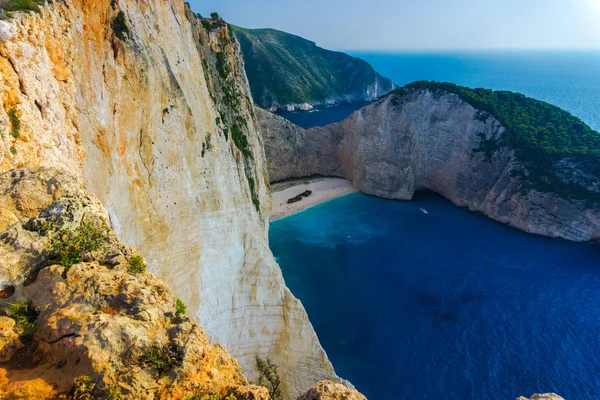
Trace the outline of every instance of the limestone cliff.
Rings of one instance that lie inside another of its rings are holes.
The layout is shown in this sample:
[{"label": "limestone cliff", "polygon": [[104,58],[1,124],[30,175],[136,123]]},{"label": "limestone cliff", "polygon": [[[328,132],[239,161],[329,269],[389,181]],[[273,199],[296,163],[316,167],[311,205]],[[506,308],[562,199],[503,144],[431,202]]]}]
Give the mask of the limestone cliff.
[{"label": "limestone cliff", "polygon": [[[0,21],[0,130],[0,172],[22,167],[51,167],[68,171],[105,205],[111,226],[122,241],[146,256],[149,270],[167,283],[188,306],[188,314],[203,325],[210,340],[223,344],[253,378],[254,354],[270,355],[282,373],[288,395],[295,396],[309,388],[316,380],[335,378],[334,371],[319,343],[300,302],[288,291],[267,242],[270,196],[265,161],[238,44],[225,22],[199,20],[181,0],[65,0],[43,7],[40,14],[16,14],[13,20]],[[1,218],[13,222],[21,216],[6,215]]]},{"label": "limestone cliff", "polygon": [[[490,155],[481,150],[491,141],[500,143],[507,130],[494,116],[481,117],[481,112],[455,94],[424,89],[396,92],[356,112],[343,122],[325,127],[303,130],[278,117],[264,111],[259,112],[265,143],[269,172],[272,181],[315,174],[344,177],[350,180],[356,188],[368,194],[394,199],[411,199],[416,191],[427,190],[439,193],[457,205],[482,213],[496,220],[535,234],[578,241],[600,241],[600,206],[598,202],[590,204],[584,200],[566,198],[551,191],[540,191],[528,184],[527,169],[508,146],[501,146],[492,150]],[[589,186],[584,186],[592,198],[599,198],[598,178],[582,172],[574,166],[562,170],[565,180],[591,182]],[[570,164],[568,159],[559,162]]]}]

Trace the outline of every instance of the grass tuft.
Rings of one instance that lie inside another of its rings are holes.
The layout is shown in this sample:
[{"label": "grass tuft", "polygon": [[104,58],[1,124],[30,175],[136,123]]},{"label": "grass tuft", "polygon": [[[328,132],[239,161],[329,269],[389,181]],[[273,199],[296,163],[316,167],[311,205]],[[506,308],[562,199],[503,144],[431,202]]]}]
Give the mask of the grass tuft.
[{"label": "grass tuft", "polygon": [[143,260],[143,259],[142,255],[136,254],[131,257],[128,262],[129,262],[129,266],[128,268],[129,272],[136,274],[141,274],[146,272],[147,267]]}]

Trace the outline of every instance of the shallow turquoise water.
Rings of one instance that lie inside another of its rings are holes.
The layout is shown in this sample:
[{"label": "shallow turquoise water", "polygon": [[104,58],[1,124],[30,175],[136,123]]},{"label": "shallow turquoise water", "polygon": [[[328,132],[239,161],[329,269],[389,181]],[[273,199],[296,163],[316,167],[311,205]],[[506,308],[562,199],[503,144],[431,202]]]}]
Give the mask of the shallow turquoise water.
[{"label": "shallow turquoise water", "polygon": [[[323,345],[339,374],[352,382],[372,400],[403,399],[513,399],[520,395],[554,391],[569,400],[600,399],[600,247],[559,241],[528,235],[456,207],[439,196],[421,193],[411,202],[390,201],[353,193],[273,223],[270,230],[271,247],[280,264],[287,284],[304,305]],[[418,211],[421,206],[429,211],[428,216]]]}]

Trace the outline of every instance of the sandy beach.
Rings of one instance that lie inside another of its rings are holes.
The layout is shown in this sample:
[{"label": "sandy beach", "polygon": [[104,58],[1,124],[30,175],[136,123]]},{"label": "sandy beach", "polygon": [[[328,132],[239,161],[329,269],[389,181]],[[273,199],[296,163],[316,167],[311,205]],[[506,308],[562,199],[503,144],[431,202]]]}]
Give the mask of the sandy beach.
[{"label": "sandy beach", "polygon": [[[309,178],[283,182],[272,185],[272,209],[270,215],[271,221],[287,216],[324,202],[350,193],[357,192],[352,186],[350,182],[344,179],[334,178]],[[310,189],[313,193],[308,197],[296,203],[291,204],[287,204],[287,200],[305,191]]]}]

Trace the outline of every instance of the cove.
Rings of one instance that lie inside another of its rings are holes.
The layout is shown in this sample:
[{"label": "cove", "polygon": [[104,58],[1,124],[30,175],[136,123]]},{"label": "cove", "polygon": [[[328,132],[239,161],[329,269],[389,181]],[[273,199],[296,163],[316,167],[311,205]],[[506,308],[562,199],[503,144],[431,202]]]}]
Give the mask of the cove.
[{"label": "cove", "polygon": [[[457,207],[437,195],[420,193],[410,202],[384,200],[356,193],[334,200],[272,223],[269,236],[272,249],[281,267],[287,285],[303,303],[321,342],[339,375],[349,380],[371,400],[423,399],[509,399],[541,392],[555,392],[568,400],[600,398],[600,246],[572,243],[529,235]],[[430,214],[419,212],[424,207]]]}]

